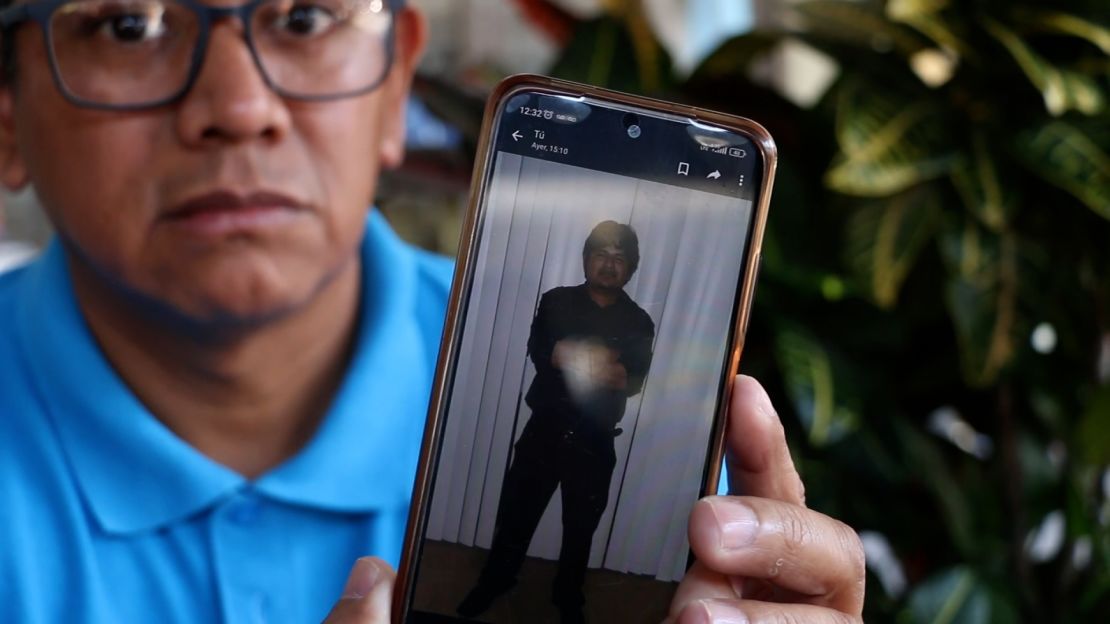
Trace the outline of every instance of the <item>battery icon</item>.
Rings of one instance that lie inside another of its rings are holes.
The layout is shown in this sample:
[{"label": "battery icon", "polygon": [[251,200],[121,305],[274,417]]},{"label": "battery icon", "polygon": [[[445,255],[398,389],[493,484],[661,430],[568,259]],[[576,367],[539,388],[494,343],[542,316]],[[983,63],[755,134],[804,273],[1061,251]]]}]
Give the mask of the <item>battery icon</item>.
[{"label": "battery icon", "polygon": [[729,155],[733,157],[739,158],[743,158],[747,155],[744,149],[734,147],[729,149]]}]

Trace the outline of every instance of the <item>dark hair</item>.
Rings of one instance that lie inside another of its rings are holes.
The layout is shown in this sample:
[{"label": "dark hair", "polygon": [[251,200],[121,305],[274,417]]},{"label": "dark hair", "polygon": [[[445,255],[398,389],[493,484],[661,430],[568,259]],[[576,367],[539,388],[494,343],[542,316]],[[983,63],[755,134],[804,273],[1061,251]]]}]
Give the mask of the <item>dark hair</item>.
[{"label": "dark hair", "polygon": [[587,261],[590,254],[601,247],[612,245],[623,251],[628,262],[630,277],[637,270],[640,258],[637,234],[631,226],[610,220],[606,220],[596,225],[586,240],[583,249],[583,264]]}]

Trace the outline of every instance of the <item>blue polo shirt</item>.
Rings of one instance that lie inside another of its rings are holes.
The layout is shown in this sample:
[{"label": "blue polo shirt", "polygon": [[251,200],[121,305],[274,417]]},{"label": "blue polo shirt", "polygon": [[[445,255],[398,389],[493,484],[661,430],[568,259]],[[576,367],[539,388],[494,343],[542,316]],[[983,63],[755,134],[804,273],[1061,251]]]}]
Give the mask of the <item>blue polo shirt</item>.
[{"label": "blue polo shirt", "polygon": [[338,598],[354,559],[371,553],[398,562],[452,272],[451,263],[401,242],[378,213],[371,215],[362,250],[363,276],[360,328],[353,359],[337,397],[313,439],[296,456],[253,482],[204,456],[171,432],[136,399],[99,351],[77,307],[61,249],[56,242],[32,264],[0,278],[0,623],[158,622],[205,623],[319,622]]}]

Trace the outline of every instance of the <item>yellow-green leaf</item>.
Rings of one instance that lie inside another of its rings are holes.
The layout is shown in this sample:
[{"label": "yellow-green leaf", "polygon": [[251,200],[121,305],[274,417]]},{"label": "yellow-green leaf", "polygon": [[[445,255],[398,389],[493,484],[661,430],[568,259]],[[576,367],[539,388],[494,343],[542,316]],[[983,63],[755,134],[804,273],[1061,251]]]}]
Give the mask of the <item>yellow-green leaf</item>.
[{"label": "yellow-green leaf", "polygon": [[947,292],[947,305],[956,331],[964,377],[972,386],[985,386],[993,383],[1013,358],[1016,346],[1018,278],[1016,243],[1012,234],[997,235],[983,231],[973,221],[968,221],[961,230],[946,233],[942,238],[942,251],[951,269]]},{"label": "yellow-green leaf", "polygon": [[908,29],[886,18],[881,8],[873,4],[832,0],[812,0],[795,5],[793,9],[801,19],[805,31],[816,36],[845,42],[862,47],[874,49],[890,48],[905,56],[909,55],[925,46],[925,42]]},{"label": "yellow-green leaf", "polygon": [[949,0],[889,0],[886,5],[885,9],[887,16],[896,21],[903,21],[924,15],[931,15],[939,12],[949,5]]},{"label": "yellow-green leaf", "polygon": [[1110,28],[1092,21],[1067,13],[1051,11],[1030,12],[1023,21],[1029,27],[1071,36],[1085,40],[1097,46],[1104,53],[1110,56]]},{"label": "yellow-green leaf", "polygon": [[970,153],[963,157],[952,169],[952,181],[966,208],[992,231],[999,231],[1007,224],[1013,204],[1012,194],[1007,190],[999,177],[996,158],[990,153],[987,140],[982,133],[977,132],[973,135]]},{"label": "yellow-green leaf", "polygon": [[1095,115],[1101,113],[1105,106],[1105,97],[1098,83],[1090,77],[1079,72],[1057,68],[1049,63],[1039,55],[1017,34],[995,21],[987,19],[983,24],[989,33],[1006,48],[1033,85],[1041,92],[1047,112],[1057,117],[1072,109],[1087,115]]},{"label": "yellow-green leaf", "polygon": [[911,102],[899,98],[888,90],[873,88],[860,80],[850,77],[842,83],[837,101],[836,135],[841,152],[826,175],[825,182],[832,189],[845,194],[867,197],[883,197],[899,192],[917,183],[943,175],[951,165],[953,157],[947,144],[948,133],[938,109],[930,102]]},{"label": "yellow-green leaf", "polygon": [[[949,171],[954,160],[950,153],[931,154],[907,139],[892,143],[889,149],[877,153],[870,150],[854,155],[839,155],[825,177],[825,183],[831,189],[841,193],[863,197],[885,197],[902,191],[916,184],[942,176]],[[876,144],[883,141],[884,131],[875,137]]]},{"label": "yellow-green leaf", "polygon": [[829,188],[845,194],[867,197],[880,197],[899,192],[917,183],[941,176],[950,169],[952,161],[950,155],[926,160],[893,159],[887,162],[871,160],[838,160],[826,175],[825,180]]},{"label": "yellow-green leaf", "polygon": [[[875,150],[873,138],[887,125],[889,120],[896,117],[907,108],[908,102],[901,98],[897,98],[886,90],[872,89],[868,83],[856,76],[849,75],[844,80],[837,93],[835,124],[835,134],[840,150],[849,155],[859,155],[866,150]],[[902,127],[923,118],[928,109],[918,106],[909,117],[903,116]]]},{"label": "yellow-green leaf", "polygon": [[823,446],[837,441],[858,426],[858,417],[854,410],[838,403],[836,377],[830,355],[814,337],[800,330],[787,329],[780,332],[776,344],[776,352],[792,402],[808,431],[811,443],[817,446]]},{"label": "yellow-green leaf", "polygon": [[847,259],[857,275],[868,285],[872,297],[879,307],[890,308],[895,304],[902,285],[923,248],[935,232],[941,210],[937,194],[926,189],[903,192],[888,202],[872,202],[856,210],[849,219],[847,226]]},{"label": "yellow-green leaf", "polygon": [[890,0],[886,7],[886,14],[892,21],[902,23],[916,30],[942,48],[960,56],[969,56],[972,50],[940,13],[949,6],[949,0]]},{"label": "yellow-green leaf", "polygon": [[1020,134],[1014,144],[1018,157],[1034,172],[1053,184],[1071,194],[1098,214],[1110,221],[1110,156],[1085,133],[1073,125],[1060,121],[1052,121],[1032,131]]}]

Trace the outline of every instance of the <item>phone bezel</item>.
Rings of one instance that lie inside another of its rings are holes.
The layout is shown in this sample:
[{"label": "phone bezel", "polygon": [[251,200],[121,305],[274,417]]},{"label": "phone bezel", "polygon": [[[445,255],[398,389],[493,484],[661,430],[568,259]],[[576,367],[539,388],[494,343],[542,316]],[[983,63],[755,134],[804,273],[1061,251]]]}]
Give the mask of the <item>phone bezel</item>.
[{"label": "phone bezel", "polygon": [[[467,291],[473,280],[482,207],[492,176],[489,165],[494,155],[497,124],[507,100],[523,90],[548,95],[591,98],[623,108],[690,119],[738,133],[752,141],[760,156],[760,186],[754,202],[750,235],[736,304],[732,343],[727,351],[726,380],[737,376],[760,263],[762,242],[777,163],[777,149],[771,135],[762,125],[746,118],[538,75],[522,74],[506,78],[491,93],[484,113],[467,210],[462,224],[458,254],[429,406],[393,602],[391,622],[402,624],[413,595],[416,566],[427,521],[427,507],[433,479],[438,467],[441,426],[454,370],[452,364],[459,346],[465,307],[469,300]],[[732,384],[724,382],[714,420],[704,495],[716,494],[724,450],[726,416]]]}]

